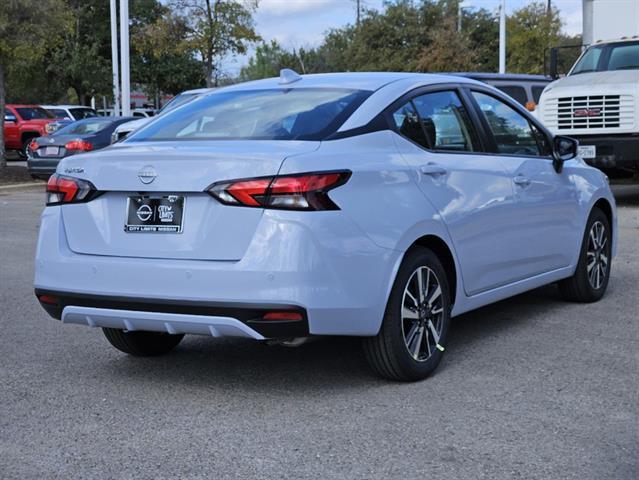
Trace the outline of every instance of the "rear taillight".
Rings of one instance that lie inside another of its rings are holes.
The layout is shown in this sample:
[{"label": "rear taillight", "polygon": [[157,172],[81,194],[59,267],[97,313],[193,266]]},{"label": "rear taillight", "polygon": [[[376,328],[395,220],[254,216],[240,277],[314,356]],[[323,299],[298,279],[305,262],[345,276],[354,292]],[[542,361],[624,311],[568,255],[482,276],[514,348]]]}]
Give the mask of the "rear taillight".
[{"label": "rear taillight", "polygon": [[227,205],[290,210],[339,210],[338,206],[327,196],[329,191],[346,183],[351,175],[351,171],[338,171],[336,172],[324,172],[293,175],[234,180],[215,183],[207,189],[208,193],[221,202]]},{"label": "rear taillight", "polygon": [[34,139],[29,144],[29,149],[32,151],[36,151],[39,147],[39,146],[38,142]]},{"label": "rear taillight", "polygon": [[65,150],[78,151],[92,151],[93,147],[92,143],[84,140],[73,140],[65,144]]},{"label": "rear taillight", "polygon": [[46,205],[49,206],[62,204],[86,202],[94,198],[98,193],[94,186],[89,182],[85,180],[54,174],[49,178],[46,191],[47,195]]}]

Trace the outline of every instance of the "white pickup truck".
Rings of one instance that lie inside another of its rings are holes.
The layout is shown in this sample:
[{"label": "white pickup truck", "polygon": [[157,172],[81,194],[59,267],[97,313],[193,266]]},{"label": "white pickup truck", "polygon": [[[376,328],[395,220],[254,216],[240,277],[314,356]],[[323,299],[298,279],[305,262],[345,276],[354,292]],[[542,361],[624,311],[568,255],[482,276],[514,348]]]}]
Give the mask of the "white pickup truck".
[{"label": "white pickup truck", "polygon": [[584,51],[567,75],[549,84],[541,95],[538,110],[539,117],[553,133],[572,137],[580,141],[580,155],[587,163],[613,174],[639,173],[639,36],[630,38],[593,44]]}]

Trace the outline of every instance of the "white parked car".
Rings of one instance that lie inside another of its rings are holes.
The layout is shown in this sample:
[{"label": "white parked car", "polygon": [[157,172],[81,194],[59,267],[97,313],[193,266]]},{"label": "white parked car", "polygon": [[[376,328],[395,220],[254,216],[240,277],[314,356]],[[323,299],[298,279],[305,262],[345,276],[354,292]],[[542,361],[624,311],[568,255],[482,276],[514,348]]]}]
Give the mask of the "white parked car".
[{"label": "white parked car", "polygon": [[594,303],[604,295],[610,275],[617,234],[615,202],[604,174],[576,157],[577,141],[551,134],[516,101],[484,83],[455,76],[400,73],[350,73],[301,76],[285,70],[281,77],[231,86],[205,95],[162,116],[123,141],[103,150],[64,158],[49,181],[36,254],[35,292],[44,309],[63,322],[102,328],[108,341],[119,350],[137,356],[161,355],[178,346],[185,333],[297,344],[307,336],[343,335],[363,337],[365,354],[376,373],[395,380],[422,379],[435,369],[448,346],[451,317],[546,284],[556,283],[567,300]]},{"label": "white parked car", "polygon": [[[202,88],[185,91],[174,97],[168,102],[158,111],[156,116],[162,115],[176,108],[189,102],[198,96],[216,89],[210,88]],[[156,117],[146,117],[119,126],[114,132],[112,136],[112,144],[126,137],[130,133],[146,125]]]},{"label": "white parked car", "polygon": [[75,121],[87,118],[97,117],[98,113],[93,108],[79,105],[40,105],[51,113],[57,118],[62,119]]}]

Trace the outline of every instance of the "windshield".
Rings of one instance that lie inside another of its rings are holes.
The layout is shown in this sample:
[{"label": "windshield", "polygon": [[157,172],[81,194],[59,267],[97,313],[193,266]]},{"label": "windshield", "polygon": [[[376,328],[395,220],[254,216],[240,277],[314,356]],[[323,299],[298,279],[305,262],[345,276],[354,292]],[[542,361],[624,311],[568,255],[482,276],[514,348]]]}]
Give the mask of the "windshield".
[{"label": "windshield", "polygon": [[47,110],[57,118],[63,119],[70,118],[68,114],[65,110],[59,109],[48,108]]},{"label": "windshield", "polygon": [[89,108],[71,108],[70,111],[76,120],[80,120],[81,119],[97,117],[99,115],[93,109]]},{"label": "windshield", "polygon": [[55,134],[55,136],[61,135],[82,134],[94,134],[110,126],[114,122],[110,121],[106,121],[102,119],[103,120],[87,120],[74,122],[59,130]]},{"label": "windshield", "polygon": [[600,45],[589,47],[577,62],[570,73],[572,75],[589,72],[600,71],[609,71],[633,69],[639,69],[639,42],[620,42],[608,44]]},{"label": "windshield", "polygon": [[24,120],[45,119],[56,118],[46,110],[40,107],[18,107],[16,109],[20,117]]},{"label": "windshield", "polygon": [[369,96],[371,92],[342,89],[309,89],[297,88],[291,89],[259,90],[220,92],[200,97],[184,107],[163,116],[131,137],[128,141],[205,140],[222,140],[241,139],[264,140],[320,140],[335,132],[347,117]]}]

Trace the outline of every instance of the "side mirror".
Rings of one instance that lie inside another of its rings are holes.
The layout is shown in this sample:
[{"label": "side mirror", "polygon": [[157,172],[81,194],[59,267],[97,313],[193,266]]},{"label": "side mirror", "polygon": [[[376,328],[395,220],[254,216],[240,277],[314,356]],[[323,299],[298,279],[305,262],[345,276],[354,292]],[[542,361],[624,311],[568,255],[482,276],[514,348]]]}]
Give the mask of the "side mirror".
[{"label": "side mirror", "polygon": [[7,122],[11,122],[15,123],[17,121],[17,117],[15,115],[11,114],[5,114],[4,117],[4,121]]},{"label": "side mirror", "polygon": [[553,140],[553,165],[555,166],[555,170],[559,173],[561,172],[564,162],[576,157],[578,153],[579,142],[572,138],[564,136],[555,136]]}]

